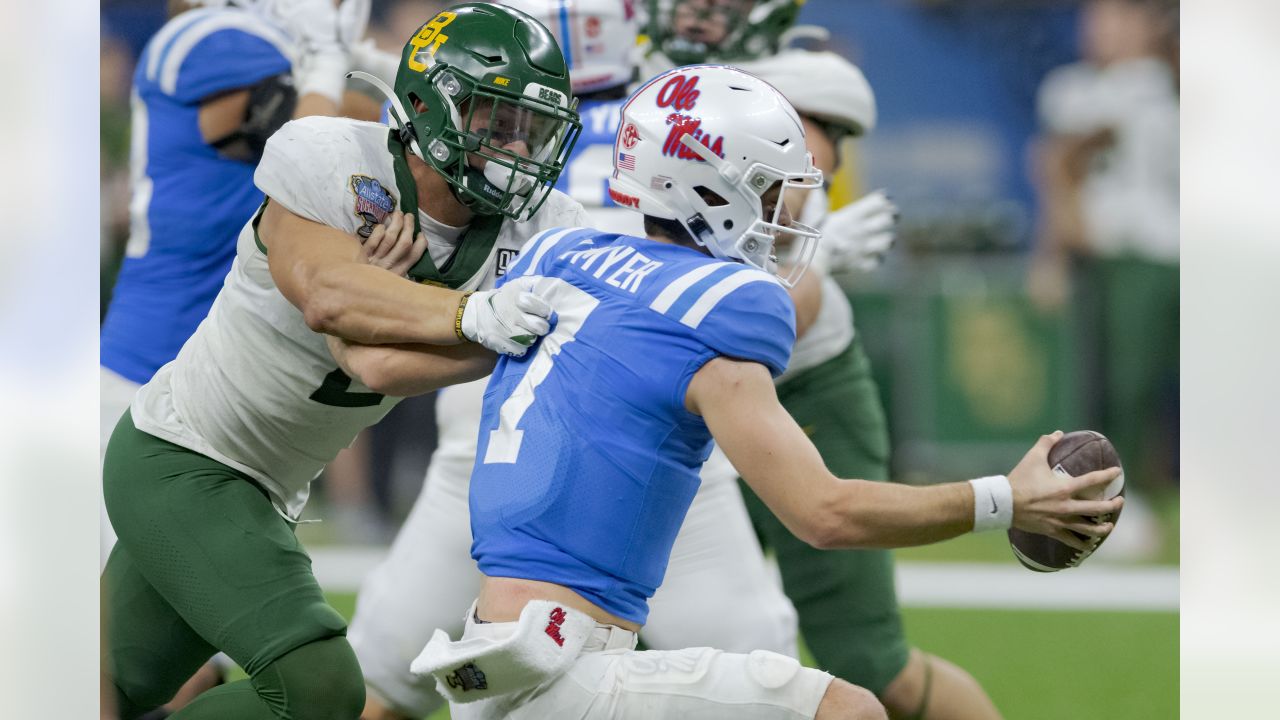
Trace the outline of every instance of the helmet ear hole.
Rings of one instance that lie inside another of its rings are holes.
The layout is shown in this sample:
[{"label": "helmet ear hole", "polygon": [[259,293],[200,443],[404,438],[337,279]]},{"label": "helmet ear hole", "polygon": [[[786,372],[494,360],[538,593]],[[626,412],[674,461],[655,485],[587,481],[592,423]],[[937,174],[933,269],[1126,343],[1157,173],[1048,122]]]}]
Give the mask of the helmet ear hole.
[{"label": "helmet ear hole", "polygon": [[729,201],[719,194],[705,186],[700,185],[693,188],[693,189],[709,207],[720,207],[728,205]]}]

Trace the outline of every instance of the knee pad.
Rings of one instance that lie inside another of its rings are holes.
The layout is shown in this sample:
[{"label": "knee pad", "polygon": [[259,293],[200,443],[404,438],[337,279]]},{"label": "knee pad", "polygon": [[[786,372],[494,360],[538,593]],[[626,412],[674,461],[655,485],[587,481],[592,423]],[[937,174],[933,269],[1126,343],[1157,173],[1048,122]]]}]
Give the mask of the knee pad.
[{"label": "knee pad", "polygon": [[345,637],[338,636],[312,642],[297,648],[271,663],[253,678],[254,687],[281,720],[350,720],[359,716],[364,706],[365,692],[363,677],[353,651]]}]

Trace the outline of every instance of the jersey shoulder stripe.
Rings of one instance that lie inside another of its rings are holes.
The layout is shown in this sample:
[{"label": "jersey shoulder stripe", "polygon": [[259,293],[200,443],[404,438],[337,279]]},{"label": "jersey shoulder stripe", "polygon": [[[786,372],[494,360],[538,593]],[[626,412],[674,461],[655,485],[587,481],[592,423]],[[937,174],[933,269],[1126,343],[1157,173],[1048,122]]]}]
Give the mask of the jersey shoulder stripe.
[{"label": "jersey shoulder stripe", "polygon": [[706,317],[724,298],[738,289],[751,283],[764,282],[782,287],[776,277],[766,272],[753,268],[744,268],[719,280],[701,295],[680,318],[680,322],[688,327],[696,329]]},{"label": "jersey shoulder stripe", "polygon": [[237,30],[266,41],[285,58],[290,58],[292,51],[288,40],[282,32],[244,13],[226,13],[200,19],[186,28],[175,37],[162,60],[158,78],[159,89],[165,94],[172,95],[178,91],[179,73],[190,52],[202,41],[218,31]]},{"label": "jersey shoulder stripe", "polygon": [[518,259],[508,272],[509,275],[516,276],[527,275],[531,273],[537,262],[544,255],[548,248],[576,229],[556,227],[536,234],[530,237],[519,250]]},{"label": "jersey shoulder stripe", "polygon": [[725,279],[738,273],[744,266],[734,263],[713,263],[715,270],[700,279],[687,289],[668,309],[665,314],[674,319],[680,318],[705,295],[705,293]]},{"label": "jersey shoulder stripe", "polygon": [[685,291],[693,285],[721,267],[723,265],[716,263],[705,263],[679,276],[663,289],[651,303],[650,308],[660,313],[666,313]]},{"label": "jersey shoulder stripe", "polygon": [[146,79],[152,82],[156,82],[159,74],[159,68],[164,57],[170,48],[176,35],[203,19],[215,14],[216,10],[208,9],[189,11],[176,17],[162,27],[147,45],[146,54]]}]

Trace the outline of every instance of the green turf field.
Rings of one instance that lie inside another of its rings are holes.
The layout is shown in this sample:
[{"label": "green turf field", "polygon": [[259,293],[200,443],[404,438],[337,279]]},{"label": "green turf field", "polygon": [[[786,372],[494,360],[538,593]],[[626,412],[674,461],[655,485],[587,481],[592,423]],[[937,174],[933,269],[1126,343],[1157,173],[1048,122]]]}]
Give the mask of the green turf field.
[{"label": "green turf field", "polygon": [[[934,609],[904,609],[909,636],[917,646],[954,661],[969,670],[984,685],[1008,720],[1170,720],[1178,717],[1178,614],[1161,612],[1083,612]],[[348,618],[354,609],[354,595],[332,593],[329,600]],[[446,709],[431,715],[431,720],[448,718]]]}]

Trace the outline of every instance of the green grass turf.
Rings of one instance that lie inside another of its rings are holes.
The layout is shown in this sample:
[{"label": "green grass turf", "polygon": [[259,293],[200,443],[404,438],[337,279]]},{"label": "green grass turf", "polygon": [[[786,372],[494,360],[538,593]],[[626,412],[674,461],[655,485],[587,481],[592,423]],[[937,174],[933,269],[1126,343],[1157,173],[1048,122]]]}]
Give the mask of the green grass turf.
[{"label": "green grass turf", "polygon": [[[982,683],[1008,720],[1080,720],[1085,717],[1110,720],[1171,720],[1178,717],[1179,645],[1177,613],[929,609],[907,608],[902,611],[910,640],[918,647],[952,661],[967,669]],[[354,608],[354,595],[330,593],[330,603],[349,618]],[[448,719],[447,708],[431,715],[429,720]],[[802,650],[802,659],[811,666],[814,659]]]}]

